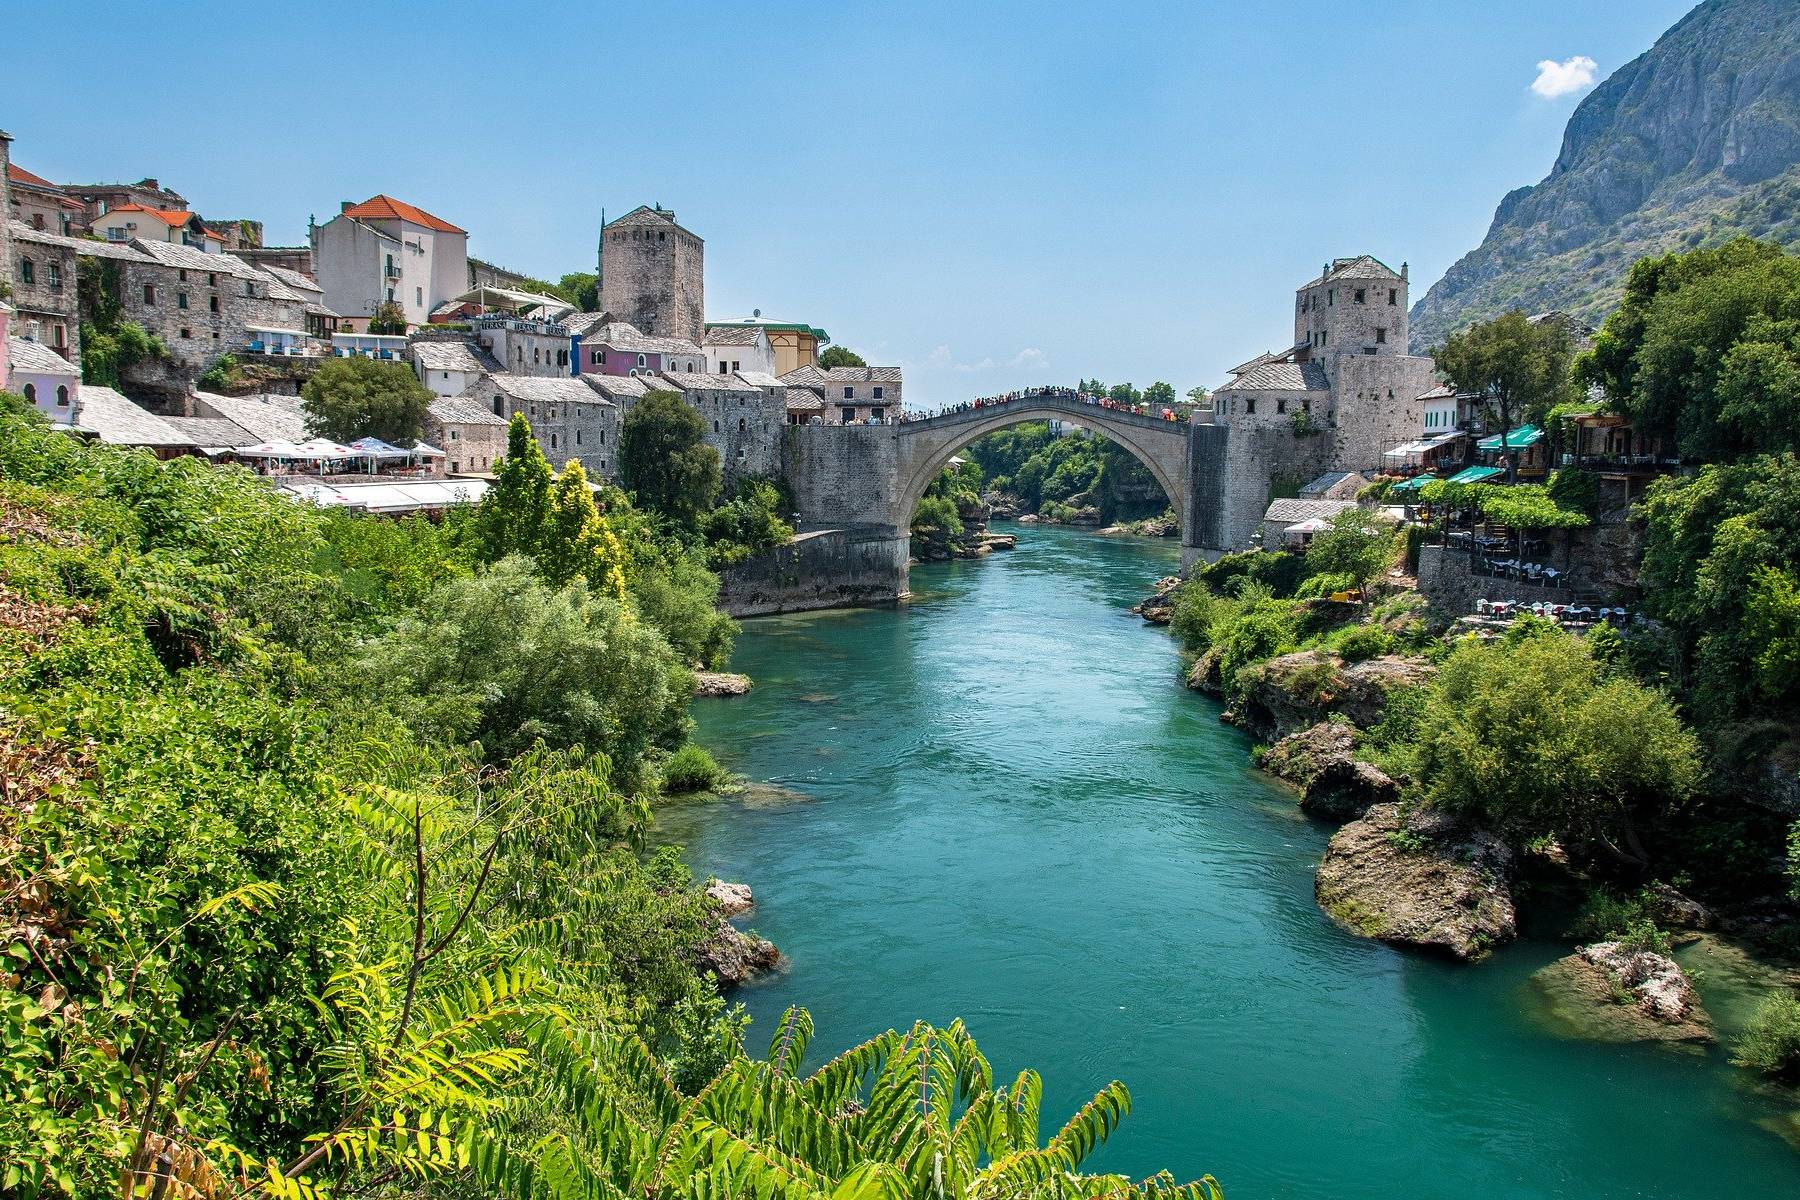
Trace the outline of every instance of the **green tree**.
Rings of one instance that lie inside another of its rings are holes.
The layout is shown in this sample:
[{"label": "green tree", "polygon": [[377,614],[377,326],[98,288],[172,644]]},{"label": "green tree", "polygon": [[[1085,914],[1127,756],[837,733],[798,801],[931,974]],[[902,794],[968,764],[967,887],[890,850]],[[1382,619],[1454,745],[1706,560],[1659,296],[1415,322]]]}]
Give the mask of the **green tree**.
[{"label": "green tree", "polygon": [[708,561],[715,567],[740,560],[791,541],[795,530],[782,518],[782,493],[773,483],[762,479],[746,479],[740,483],[733,498],[715,509],[705,518],[703,531],[708,545]]},{"label": "green tree", "polygon": [[1691,796],[1701,777],[1698,744],[1664,696],[1597,664],[1584,640],[1546,626],[1506,644],[1483,645],[1471,639],[1459,643],[1434,679],[1417,735],[1416,769],[1425,798],[1446,810],[1469,814],[1522,837],[1553,836],[1572,849],[1598,850],[1641,865],[1648,857],[1638,834],[1645,821]]},{"label": "green tree", "polygon": [[1156,409],[1173,405],[1176,400],[1176,394],[1173,386],[1165,382],[1157,381],[1148,386],[1144,391],[1143,396],[1144,402]]},{"label": "green tree", "polygon": [[1108,397],[1116,403],[1127,405],[1134,405],[1142,401],[1143,393],[1129,382],[1114,384],[1107,392]]},{"label": "green tree", "polygon": [[369,435],[399,446],[411,446],[420,439],[424,418],[433,397],[407,366],[358,357],[328,359],[302,387],[302,401],[310,433],[345,443]]},{"label": "green tree", "polygon": [[1197,386],[1188,390],[1186,394],[1188,400],[1197,407],[1206,407],[1210,404],[1211,396],[1210,388],[1203,386]]},{"label": "green tree", "polygon": [[534,556],[540,573],[553,586],[562,586],[579,577],[597,593],[622,602],[626,597],[625,556],[622,546],[596,504],[580,460],[569,459],[550,493],[548,517]]},{"label": "green tree", "polygon": [[403,335],[407,333],[408,324],[402,307],[396,302],[390,300],[379,304],[370,318],[367,331],[371,334],[382,335]]},{"label": "green tree", "polygon": [[1774,243],[1740,238],[1717,247],[1639,260],[1630,271],[1622,300],[1576,368],[1580,380],[1602,386],[1609,402],[1632,420],[1640,432],[1662,437],[1691,458],[1725,461],[1760,452],[1781,452],[1800,444],[1800,260]]},{"label": "green tree", "polygon": [[515,413],[509,422],[507,454],[495,465],[495,485],[483,496],[476,518],[484,561],[493,562],[512,554],[536,554],[551,520],[553,473],[523,414]]},{"label": "green tree", "polygon": [[1312,536],[1306,551],[1306,570],[1309,575],[1338,575],[1349,580],[1352,587],[1361,588],[1387,568],[1394,558],[1397,546],[1395,528],[1366,510],[1355,508],[1338,513],[1330,519],[1330,528]]},{"label": "green tree", "polygon": [[862,356],[842,346],[833,345],[828,347],[819,355],[818,364],[823,370],[839,367],[864,367],[868,365]]},{"label": "green tree", "polygon": [[[1521,311],[1513,310],[1489,321],[1477,323],[1447,337],[1444,343],[1431,351],[1439,369],[1456,389],[1480,396],[1497,413],[1502,431],[1511,431],[1516,420],[1543,421],[1551,408],[1569,393],[1572,349],[1567,330],[1554,320],[1534,323]],[[1509,446],[1505,452],[1509,482],[1516,479],[1519,450]]]},{"label": "green tree", "polygon": [[598,293],[598,275],[590,272],[573,272],[562,275],[558,285],[559,293],[568,298],[583,312],[600,312]]},{"label": "green tree", "polygon": [[637,503],[689,529],[696,529],[702,516],[712,508],[720,488],[721,471],[718,451],[704,441],[705,421],[677,392],[650,391],[631,408],[622,425],[618,458],[621,481]]}]

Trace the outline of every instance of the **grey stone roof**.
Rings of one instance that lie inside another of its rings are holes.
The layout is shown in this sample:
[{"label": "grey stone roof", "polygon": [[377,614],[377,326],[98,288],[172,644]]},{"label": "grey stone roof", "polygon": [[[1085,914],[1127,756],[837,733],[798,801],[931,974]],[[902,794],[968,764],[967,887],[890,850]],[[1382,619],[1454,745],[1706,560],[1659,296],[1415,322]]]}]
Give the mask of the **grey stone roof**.
[{"label": "grey stone roof", "polygon": [[607,404],[612,403],[586,381],[587,377],[554,376],[550,377],[531,376],[506,373],[495,373],[487,376],[484,381],[489,387],[496,388],[514,400],[534,403],[557,404]]},{"label": "grey stone roof", "polygon": [[15,371],[39,374],[79,376],[79,368],[52,349],[37,341],[20,338],[8,340],[7,345],[11,368]]},{"label": "grey stone roof", "polygon": [[789,387],[786,393],[786,406],[789,411],[820,412],[826,407],[822,394],[812,389],[799,387]]},{"label": "grey stone roof", "polygon": [[785,386],[782,381],[770,373],[755,371],[742,370],[735,373],[738,379],[754,387],[763,388],[775,388]]},{"label": "grey stone roof", "polygon": [[259,264],[259,269],[281,281],[294,290],[314,296],[322,296],[324,291],[318,283],[301,272],[271,264]]},{"label": "grey stone roof", "polygon": [[105,444],[152,447],[192,447],[196,445],[193,439],[156,415],[140,407],[114,389],[92,385],[82,385],[79,392],[80,404],[74,423],[75,428],[93,435]]},{"label": "grey stone roof", "polygon": [[1320,496],[1334,487],[1353,477],[1361,483],[1367,483],[1366,479],[1358,472],[1339,470],[1327,472],[1312,480],[1300,489],[1302,498],[1312,498]]},{"label": "grey stone roof", "polygon": [[656,377],[681,391],[693,391],[704,390],[730,392],[752,392],[756,389],[734,374],[721,375],[713,373],[663,371]]},{"label": "grey stone roof", "polygon": [[228,419],[255,436],[258,442],[278,441],[303,442],[311,436],[306,429],[305,415],[299,397],[272,395],[228,396],[195,390],[194,398],[205,415]]},{"label": "grey stone roof", "polygon": [[1327,270],[1319,277],[1309,281],[1302,287],[1311,287],[1331,280],[1346,279],[1384,279],[1399,280],[1402,276],[1371,255],[1364,254],[1351,257],[1334,259]]},{"label": "grey stone roof", "polygon": [[725,326],[715,326],[705,330],[702,341],[704,345],[756,345],[763,335],[760,329],[753,327]]},{"label": "grey stone roof", "polygon": [[1329,390],[1328,378],[1322,366],[1316,363],[1271,362],[1255,367],[1222,386],[1216,391],[1258,391],[1325,392]]},{"label": "grey stone roof", "polygon": [[229,419],[217,417],[186,417],[169,416],[160,418],[164,423],[192,440],[195,445],[208,448],[240,448],[256,445],[268,439],[260,438]]},{"label": "grey stone roof", "polygon": [[826,381],[830,383],[852,383],[856,382],[897,383],[902,382],[902,372],[900,367],[834,367],[823,372]]},{"label": "grey stone roof", "polygon": [[562,317],[561,322],[572,334],[586,337],[595,329],[609,323],[609,313],[585,313],[575,312]]},{"label": "grey stone roof", "polygon": [[1305,343],[1299,343],[1294,346],[1283,350],[1267,352],[1239,365],[1229,369],[1228,374],[1237,375],[1242,374],[1268,363],[1284,360],[1307,348]]},{"label": "grey stone roof", "polygon": [[471,372],[502,372],[503,368],[491,355],[474,343],[461,340],[452,341],[422,340],[410,343],[409,350],[420,366],[427,370]]},{"label": "grey stone roof", "polygon": [[[273,278],[249,263],[230,254],[204,252],[189,246],[168,242],[139,239],[132,243],[133,247],[166,266],[213,273],[225,274],[240,278],[260,280],[266,284],[274,283]],[[292,299],[301,300],[301,296],[293,295]]]},{"label": "grey stone roof", "polygon": [[829,381],[826,372],[813,364],[808,364],[780,377],[782,382],[790,386],[809,387],[822,387]]},{"label": "grey stone roof", "polygon": [[479,400],[473,398],[476,393],[488,390],[485,381],[474,385],[457,397],[435,399],[428,406],[428,413],[442,424],[507,426],[508,422],[495,414]]},{"label": "grey stone roof", "polygon": [[611,398],[640,398],[653,389],[649,377],[592,374],[583,376],[590,385],[604,395]]},{"label": "grey stone roof", "polygon": [[8,222],[9,229],[15,241],[51,246],[73,250],[76,254],[132,261],[148,261],[148,256],[127,243],[69,237],[38,230],[15,219]]},{"label": "grey stone roof", "polygon": [[1358,507],[1353,500],[1307,499],[1288,498],[1271,501],[1262,520],[1294,524],[1314,518],[1329,518],[1341,512]]},{"label": "grey stone roof", "polygon": [[668,338],[646,334],[628,323],[615,321],[594,327],[583,339],[589,345],[599,345],[624,352],[690,355],[698,358],[703,354],[698,344],[675,338]]}]

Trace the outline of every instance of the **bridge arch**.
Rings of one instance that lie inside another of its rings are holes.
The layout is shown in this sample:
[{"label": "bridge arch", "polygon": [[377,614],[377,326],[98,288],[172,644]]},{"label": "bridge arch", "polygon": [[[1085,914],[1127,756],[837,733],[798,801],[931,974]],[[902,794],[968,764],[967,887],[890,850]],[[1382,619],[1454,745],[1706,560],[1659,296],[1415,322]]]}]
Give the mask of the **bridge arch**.
[{"label": "bridge arch", "polygon": [[1182,422],[1162,420],[1084,402],[1074,397],[1029,395],[1003,403],[987,404],[901,424],[898,428],[899,452],[895,526],[906,529],[922,496],[953,455],[981,436],[1029,421],[1065,420],[1101,435],[1123,448],[1148,469],[1163,490],[1181,526],[1186,543],[1190,488],[1187,425]]}]

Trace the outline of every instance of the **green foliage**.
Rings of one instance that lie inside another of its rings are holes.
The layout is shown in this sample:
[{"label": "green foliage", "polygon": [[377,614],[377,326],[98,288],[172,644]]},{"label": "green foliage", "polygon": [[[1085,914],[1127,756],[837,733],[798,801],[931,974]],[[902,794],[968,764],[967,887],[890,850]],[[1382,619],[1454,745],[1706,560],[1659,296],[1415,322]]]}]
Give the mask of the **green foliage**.
[{"label": "green foliage", "polygon": [[1595,473],[1577,468],[1565,468],[1557,471],[1551,476],[1546,486],[1546,496],[1558,509],[1593,517],[1599,502],[1599,477]]},{"label": "green foliage", "polygon": [[1766,998],[1743,1033],[1733,1046],[1733,1063],[1768,1076],[1789,1081],[1800,1081],[1800,997],[1784,989]]},{"label": "green foliage", "polygon": [[828,347],[819,355],[817,365],[822,369],[828,370],[840,367],[867,367],[867,363],[860,355],[843,346],[833,345]]},{"label": "green foliage", "polygon": [[[1479,322],[1449,336],[1431,352],[1440,371],[1454,388],[1481,396],[1496,413],[1502,430],[1510,430],[1522,421],[1542,422],[1551,408],[1571,392],[1570,372],[1573,350],[1567,331],[1558,321],[1532,323],[1523,311],[1515,309],[1491,320]],[[1519,451],[1510,448],[1506,453],[1509,478],[1516,475]]]},{"label": "green foliage", "polygon": [[794,530],[783,518],[783,499],[780,489],[771,481],[760,479],[745,479],[738,484],[735,497],[708,513],[703,524],[708,563],[715,568],[762,553],[793,540]]},{"label": "green foliage", "polygon": [[712,790],[725,780],[726,774],[713,758],[704,748],[690,742],[681,747],[664,762],[661,769],[661,787],[665,794],[676,794]]},{"label": "green foliage", "polygon": [[1629,930],[1648,924],[1654,928],[1658,908],[1652,896],[1646,891],[1627,892],[1601,887],[1589,892],[1583,899],[1582,905],[1566,932],[1568,936],[1582,942],[1617,941],[1625,938]]},{"label": "green foliage", "polygon": [[625,418],[620,435],[619,466],[621,481],[638,505],[664,517],[686,530],[697,529],[701,519],[713,506],[720,487],[721,472],[718,451],[704,442],[705,421],[677,392],[651,391],[635,404]]},{"label": "green foliage", "polygon": [[1793,564],[1800,561],[1800,458],[1786,454],[1752,459],[1739,464],[1705,466],[1695,476],[1663,478],[1653,485],[1643,505],[1646,527],[1641,574],[1647,590],[1646,606],[1666,623],[1676,640],[1674,658],[1687,664],[1680,682],[1692,694],[1695,717],[1709,724],[1727,723],[1759,703],[1790,707],[1798,695],[1794,670]]},{"label": "green foliage", "polygon": [[221,354],[196,378],[196,385],[199,389],[219,393],[228,392],[236,387],[242,376],[241,365],[234,355]]},{"label": "green foliage", "polygon": [[407,333],[407,321],[402,307],[397,302],[387,301],[378,305],[368,323],[367,332],[373,335],[403,335]]},{"label": "green foliage", "polygon": [[329,358],[303,386],[301,395],[309,432],[345,443],[370,435],[397,446],[411,446],[419,440],[432,395],[406,365],[359,357]]},{"label": "green foliage", "polygon": [[1171,406],[1176,402],[1176,393],[1174,387],[1167,382],[1157,381],[1148,386],[1143,393],[1143,401],[1155,411]]},{"label": "green foliage", "polygon": [[623,602],[626,592],[624,549],[609,524],[599,511],[580,459],[568,459],[550,494],[548,516],[534,560],[542,577],[552,586],[562,586],[580,578],[595,592]]},{"label": "green foliage", "polygon": [[1313,535],[1305,552],[1306,571],[1313,575],[1328,573],[1349,578],[1353,587],[1361,587],[1388,568],[1395,556],[1397,537],[1394,527],[1364,509],[1351,508],[1330,517],[1330,528]]},{"label": "green foliage", "polygon": [[965,529],[954,501],[945,496],[927,496],[921,499],[914,512],[911,523],[914,534],[929,532],[951,537],[961,534]]},{"label": "green foliage", "polygon": [[1666,438],[1689,457],[1723,462],[1759,453],[1781,453],[1800,441],[1800,261],[1774,243],[1740,238],[1716,247],[1643,259],[1631,267],[1620,306],[1609,318],[1577,369],[1583,381],[1602,385],[1611,404],[1632,419],[1640,432]]},{"label": "green foliage", "polygon": [[599,312],[598,274],[590,272],[573,272],[562,275],[555,293],[566,298],[582,312]]},{"label": "green foliage", "polygon": [[1700,779],[1698,746],[1665,698],[1632,680],[1604,674],[1582,640],[1549,627],[1526,627],[1516,639],[1490,647],[1465,639],[1439,668],[1419,731],[1417,766],[1425,798],[1446,809],[1470,814],[1526,837],[1548,835],[1575,846],[1597,845],[1628,858],[1643,858],[1636,844],[1638,823],[1691,795]]},{"label": "green foliage", "polygon": [[692,677],[657,631],[630,617],[625,607],[610,597],[593,594],[579,577],[560,589],[547,585],[524,558],[510,556],[477,577],[447,581],[428,595],[416,613],[405,615],[360,654],[361,685],[380,695],[421,739],[452,744],[478,743],[484,760],[500,763],[540,741],[554,749],[577,747],[606,754],[620,779],[636,782],[653,747],[678,747],[686,732],[685,704],[692,690]]},{"label": "green foliage", "polygon": [[117,388],[121,386],[122,372],[140,361],[160,360],[168,357],[167,345],[158,337],[149,333],[138,322],[124,321],[109,331],[87,322],[81,324],[81,376],[84,383]]},{"label": "green foliage", "polygon": [[1376,625],[1357,625],[1347,630],[1338,642],[1337,651],[1347,662],[1358,662],[1387,655],[1392,649],[1392,639],[1386,630]]},{"label": "green foliage", "polygon": [[1292,596],[1306,571],[1306,560],[1301,556],[1275,551],[1241,551],[1223,556],[1199,570],[1195,575],[1205,587],[1218,594],[1231,592],[1236,579],[1247,579],[1277,597]]}]

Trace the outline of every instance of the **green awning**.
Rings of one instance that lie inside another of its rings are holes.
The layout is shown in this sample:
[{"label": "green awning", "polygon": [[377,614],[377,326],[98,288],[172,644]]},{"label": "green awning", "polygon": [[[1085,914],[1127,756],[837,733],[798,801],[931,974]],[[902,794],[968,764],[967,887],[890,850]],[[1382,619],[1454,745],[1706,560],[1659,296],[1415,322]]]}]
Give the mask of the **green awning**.
[{"label": "green awning", "polygon": [[1478,482],[1493,478],[1504,473],[1504,468],[1489,466],[1471,466],[1448,478],[1446,482],[1456,484],[1465,484]]},{"label": "green awning", "polygon": [[1432,478],[1431,476],[1415,476],[1393,484],[1388,490],[1389,494],[1399,492],[1416,491]]},{"label": "green awning", "polygon": [[1543,438],[1543,431],[1539,426],[1527,424],[1508,431],[1504,436],[1497,434],[1480,439],[1476,445],[1481,452],[1498,452],[1509,449],[1518,450],[1528,448]]}]

